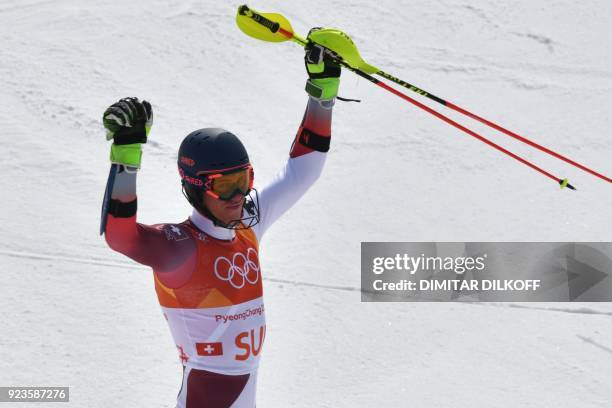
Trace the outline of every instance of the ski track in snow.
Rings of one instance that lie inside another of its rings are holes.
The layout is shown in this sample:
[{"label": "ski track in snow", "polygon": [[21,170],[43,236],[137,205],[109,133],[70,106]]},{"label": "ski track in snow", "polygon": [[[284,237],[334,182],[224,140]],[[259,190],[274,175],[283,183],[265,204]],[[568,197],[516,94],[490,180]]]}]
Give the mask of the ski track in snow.
[{"label": "ski track in snow", "polygon": [[[100,121],[104,108],[118,98],[135,95],[152,101],[156,119],[138,180],[140,223],[180,222],[190,211],[180,192],[175,162],[178,143],[192,129],[213,125],[230,128],[243,137],[255,166],[258,184],[270,179],[282,165],[306,105],[302,51],[293,44],[263,44],[245,37],[234,25],[235,4],[193,1],[101,2],[0,0],[1,85],[0,112],[0,189],[3,195],[0,217],[0,261],[5,279],[0,298],[5,317],[0,337],[0,385],[70,385],[73,407],[171,407],[181,380],[175,350],[157,304],[151,277],[145,268],[112,253],[98,233],[99,212],[108,166],[108,147]],[[610,186],[418,97],[421,101],[573,182],[579,192],[561,191],[534,172],[347,72],[342,75],[341,96],[363,99],[361,104],[337,103],[334,114],[334,139],[323,176],[307,196],[268,232],[260,250],[265,277],[268,326],[260,377],[258,406],[273,407],[555,407],[612,407],[611,303],[360,303],[360,241],[612,241],[609,217],[612,201]],[[312,0],[307,2],[262,1],[252,7],[286,14],[299,34],[314,26],[338,26],[350,34],[365,58],[390,73],[608,174],[612,174],[609,95],[612,89],[612,55],[607,44],[612,3],[600,0],[578,5],[568,0],[517,2],[446,0],[437,2]]]},{"label": "ski track in snow", "polygon": [[[63,255],[21,252],[6,250],[0,250],[0,256],[5,256],[35,260],[49,260],[61,263],[64,262],[128,269],[150,270],[150,268],[145,266],[134,263],[122,262],[110,262],[106,260],[98,259],[89,259],[74,257]],[[612,316],[612,311],[608,312],[586,307],[581,307],[579,303],[574,307],[551,307],[529,306],[521,304],[488,302],[471,302],[468,301],[460,303],[482,306],[488,306],[514,308],[569,313],[586,314]],[[299,287],[300,286],[324,289],[354,292],[360,292],[363,290],[359,287],[329,285],[303,281],[290,280],[271,277],[263,277],[265,281],[290,285]],[[601,305],[607,305],[605,302]]]}]

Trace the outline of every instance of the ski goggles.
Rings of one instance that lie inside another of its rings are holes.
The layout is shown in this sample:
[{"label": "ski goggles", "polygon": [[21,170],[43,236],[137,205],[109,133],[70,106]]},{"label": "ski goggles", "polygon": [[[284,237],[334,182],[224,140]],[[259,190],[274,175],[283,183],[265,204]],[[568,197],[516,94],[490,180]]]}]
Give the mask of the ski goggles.
[{"label": "ski goggles", "polygon": [[207,180],[204,185],[207,194],[217,199],[224,200],[229,200],[237,194],[240,194],[244,196],[248,195],[253,187],[254,176],[254,172],[252,167],[249,164],[247,167],[228,173],[221,173],[207,174],[206,177]]}]

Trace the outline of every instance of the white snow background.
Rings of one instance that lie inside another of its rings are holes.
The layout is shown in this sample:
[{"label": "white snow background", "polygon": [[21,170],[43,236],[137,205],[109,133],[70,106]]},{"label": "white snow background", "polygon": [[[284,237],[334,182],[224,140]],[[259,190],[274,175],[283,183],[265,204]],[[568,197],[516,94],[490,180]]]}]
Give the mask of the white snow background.
[{"label": "white snow background", "polygon": [[[138,181],[140,223],[182,222],[190,207],[180,192],[175,153],[182,138],[195,128],[222,126],[240,135],[249,150],[260,186],[283,165],[306,104],[303,51],[294,43],[268,44],[246,37],[233,23],[238,3],[210,1],[0,1],[0,187],[2,198],[0,217],[1,274],[0,386],[70,386],[70,407],[173,407],[182,374],[177,354],[156,300],[151,272],[109,249],[98,234],[99,212],[109,165],[101,114],[107,106],[122,96],[136,96],[152,101],[156,117]],[[334,110],[333,141],[323,176],[304,199],[270,230],[261,245],[268,327],[259,378],[258,407],[468,407],[612,407],[612,307],[608,304],[464,304],[360,303],[360,241],[612,241],[610,184],[534,150],[414,94],[409,94],[574,183],[578,191],[560,190],[556,183],[351,73],[343,72],[340,96],[363,99],[361,104],[338,102]],[[612,172],[612,47],[612,1],[367,1],[311,0],[307,2],[257,1],[252,8],[283,13],[302,36],[313,26],[335,26],[350,34],[366,60],[390,73],[528,137],[610,176]],[[49,405],[22,403],[18,407]]]}]

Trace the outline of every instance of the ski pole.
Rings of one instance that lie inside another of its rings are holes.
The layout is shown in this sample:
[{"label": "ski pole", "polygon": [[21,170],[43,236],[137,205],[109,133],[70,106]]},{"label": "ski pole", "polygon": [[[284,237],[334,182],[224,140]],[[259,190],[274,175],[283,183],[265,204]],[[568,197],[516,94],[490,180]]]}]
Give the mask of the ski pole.
[{"label": "ski pole", "polygon": [[110,169],[102,205],[101,214],[100,229],[99,231],[101,236],[105,233],[107,222],[107,217],[110,205],[112,193],[115,181],[116,175],[119,170],[119,165],[115,163],[111,163]]},{"label": "ski pole", "polygon": [[568,158],[529,139],[513,132],[495,123],[477,115],[452,103],[441,98],[380,70],[376,74],[412,91],[417,93],[458,112],[464,115],[472,118],[488,126],[552,156],[568,163],[580,169],[604,180],[612,183],[612,179],[598,172]]},{"label": "ski pole", "polygon": [[[348,50],[354,53],[350,56],[353,64],[346,61],[338,52],[332,57],[341,65],[378,86],[396,95],[462,131],[535,170],[558,183],[561,188],[567,187],[572,190],[577,190],[569,182],[567,178],[563,179],[554,175],[532,163],[520,156],[508,150],[438,112],[379,80],[369,74],[382,72],[377,68],[364,62],[358,54],[350,38],[343,33],[338,33],[344,36],[343,40],[348,41],[353,48]],[[294,33],[288,20],[279,14],[267,13],[263,15],[250,9],[245,4],[238,8],[237,23],[241,30],[250,36],[267,41],[279,42],[286,40],[291,40],[305,47],[308,41]],[[258,24],[252,25],[245,24],[245,20],[241,20],[241,16]],[[360,64],[365,70],[357,68]]]}]

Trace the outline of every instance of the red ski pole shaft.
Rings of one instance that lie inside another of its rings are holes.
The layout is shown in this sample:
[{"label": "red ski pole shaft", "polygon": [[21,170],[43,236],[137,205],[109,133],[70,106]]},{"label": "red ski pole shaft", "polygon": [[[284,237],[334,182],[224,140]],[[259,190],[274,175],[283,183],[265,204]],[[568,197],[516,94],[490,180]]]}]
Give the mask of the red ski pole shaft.
[{"label": "red ski pole shaft", "polygon": [[612,179],[571,159],[516,133],[509,130],[495,123],[473,113],[454,104],[404,81],[389,74],[383,71],[376,72],[376,74],[421,95],[422,95],[462,114],[478,121],[511,137],[535,148],[552,156],[568,163],[582,170],[606,181],[612,183]]},{"label": "red ski pole shaft", "polygon": [[493,142],[473,131],[429,107],[419,102],[405,94],[364,72],[352,68],[341,61],[342,65],[355,72],[359,75],[390,92],[433,115],[447,123],[494,148],[499,151],[526,165],[558,183],[563,187],[567,187],[573,190],[576,190],[572,185],[567,182],[567,179],[562,179],[556,176],[534,164],[512,152]]},{"label": "red ski pole shaft", "polygon": [[524,143],[572,165],[582,170],[606,181],[612,183],[612,179],[602,174],[583,165],[564,156],[541,145],[515,133],[505,128],[464,109],[448,101],[446,106],[452,109],[474,119],[495,129]]}]

